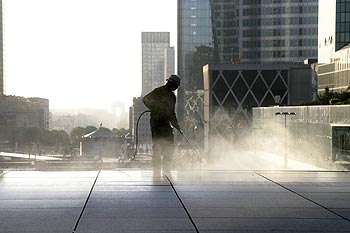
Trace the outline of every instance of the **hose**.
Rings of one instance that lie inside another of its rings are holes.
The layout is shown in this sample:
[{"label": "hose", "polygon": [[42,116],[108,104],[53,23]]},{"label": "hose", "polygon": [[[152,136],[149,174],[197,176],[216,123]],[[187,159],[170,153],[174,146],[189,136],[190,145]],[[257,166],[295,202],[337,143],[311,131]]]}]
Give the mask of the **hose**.
[{"label": "hose", "polygon": [[138,151],[138,128],[139,122],[143,114],[150,112],[151,112],[151,110],[147,110],[143,112],[142,112],[138,118],[136,125],[135,132],[135,137],[136,149],[132,157],[133,160],[136,156]]}]

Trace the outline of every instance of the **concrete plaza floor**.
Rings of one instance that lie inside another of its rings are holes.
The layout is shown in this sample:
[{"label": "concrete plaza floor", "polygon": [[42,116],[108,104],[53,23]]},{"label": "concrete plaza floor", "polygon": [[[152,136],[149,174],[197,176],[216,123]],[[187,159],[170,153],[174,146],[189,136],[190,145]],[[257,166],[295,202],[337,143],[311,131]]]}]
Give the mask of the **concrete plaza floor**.
[{"label": "concrete plaza floor", "polygon": [[308,171],[173,171],[169,176],[153,177],[152,171],[129,170],[73,171],[50,172],[46,171],[2,171],[0,178],[0,232],[46,232],[55,233],[72,232],[87,233],[91,232],[102,233],[107,232],[152,233],[165,232],[169,233],[216,232],[350,232],[350,172]]}]

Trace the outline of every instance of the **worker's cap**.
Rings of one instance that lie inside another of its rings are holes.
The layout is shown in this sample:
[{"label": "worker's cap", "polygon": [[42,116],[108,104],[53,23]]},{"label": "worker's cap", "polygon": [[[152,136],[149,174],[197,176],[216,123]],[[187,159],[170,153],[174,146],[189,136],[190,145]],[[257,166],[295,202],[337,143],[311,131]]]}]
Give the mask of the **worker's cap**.
[{"label": "worker's cap", "polygon": [[167,80],[166,78],[167,81],[175,83],[178,85],[180,85],[181,79],[179,76],[175,75],[171,75]]}]

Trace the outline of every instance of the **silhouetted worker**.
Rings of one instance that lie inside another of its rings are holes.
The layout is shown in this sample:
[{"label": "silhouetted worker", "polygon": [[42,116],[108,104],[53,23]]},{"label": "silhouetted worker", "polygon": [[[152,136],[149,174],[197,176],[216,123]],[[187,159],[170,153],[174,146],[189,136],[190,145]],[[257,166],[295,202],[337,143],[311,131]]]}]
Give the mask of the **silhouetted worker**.
[{"label": "silhouetted worker", "polygon": [[180,126],[179,126],[175,112],[175,108],[176,98],[174,92],[180,85],[181,79],[176,75],[172,75],[167,79],[167,83],[163,86],[156,88],[142,99],[144,103],[151,111],[150,125],[151,125],[153,148],[153,163],[154,175],[160,175],[162,167],[163,168],[163,172],[169,174],[171,167],[171,163],[174,150],[174,140],[173,127],[177,129],[181,134],[182,132]]}]

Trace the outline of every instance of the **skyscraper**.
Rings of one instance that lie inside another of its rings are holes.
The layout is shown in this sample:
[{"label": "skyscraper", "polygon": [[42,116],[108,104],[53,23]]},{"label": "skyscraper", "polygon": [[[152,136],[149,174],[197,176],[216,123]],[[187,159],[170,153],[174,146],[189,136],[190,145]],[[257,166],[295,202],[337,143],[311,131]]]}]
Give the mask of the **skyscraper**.
[{"label": "skyscraper", "polygon": [[166,51],[170,45],[170,32],[142,32],[142,96],[143,96],[151,91],[155,88],[160,86],[164,84],[165,61],[165,57]]},{"label": "skyscraper", "polygon": [[170,47],[165,49],[164,68],[164,80],[165,80],[170,77],[171,74],[175,74],[175,52],[174,47]]},{"label": "skyscraper", "polygon": [[240,54],[240,58],[243,63],[302,63],[305,59],[312,58],[317,58],[318,4],[318,0],[241,0],[240,9]]},{"label": "skyscraper", "polygon": [[319,93],[323,93],[327,87],[331,91],[341,92],[342,91],[348,91],[350,86],[350,49],[349,45],[350,41],[350,0],[338,0],[336,1],[320,0],[319,5],[319,32],[318,39],[319,53],[318,60],[319,64],[318,69],[318,89]]},{"label": "skyscraper", "polygon": [[[179,88],[177,104],[178,108],[177,114],[180,123],[185,130],[190,127],[194,127],[195,122],[191,123],[190,121],[194,120],[193,114],[202,112],[200,103],[203,103],[203,96],[201,92],[203,89],[203,74],[202,67],[207,64],[213,61],[213,46],[211,12],[210,0],[178,0],[178,54],[177,52],[178,75],[182,77],[182,82]],[[185,121],[189,125],[185,126]]]},{"label": "skyscraper", "polygon": [[211,0],[211,7],[212,29],[214,49],[214,54],[215,62],[220,64],[229,63],[238,63],[240,58],[239,43],[239,0],[233,0],[229,1],[221,0]]},{"label": "skyscraper", "polygon": [[348,0],[337,0],[336,3],[336,21],[335,42],[335,49],[338,50],[346,45],[350,44],[350,1]]}]

